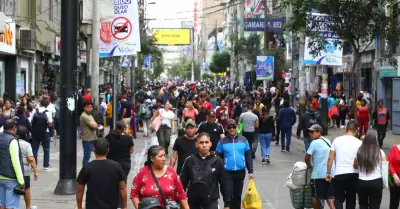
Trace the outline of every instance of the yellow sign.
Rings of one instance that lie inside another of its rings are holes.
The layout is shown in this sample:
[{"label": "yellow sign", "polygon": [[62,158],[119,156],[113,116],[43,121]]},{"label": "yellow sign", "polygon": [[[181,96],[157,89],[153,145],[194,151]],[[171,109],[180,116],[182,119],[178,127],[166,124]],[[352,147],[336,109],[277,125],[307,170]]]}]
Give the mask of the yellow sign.
[{"label": "yellow sign", "polygon": [[191,29],[153,29],[152,32],[154,36],[155,40],[155,44],[160,45],[168,45],[172,46],[179,45],[190,45],[191,43]]}]

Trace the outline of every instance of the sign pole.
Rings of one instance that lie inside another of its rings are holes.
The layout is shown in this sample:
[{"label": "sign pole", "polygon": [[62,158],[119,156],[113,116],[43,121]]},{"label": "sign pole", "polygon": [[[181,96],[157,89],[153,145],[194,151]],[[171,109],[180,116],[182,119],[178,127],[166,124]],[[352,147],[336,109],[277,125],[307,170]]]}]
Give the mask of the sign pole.
[{"label": "sign pole", "polygon": [[195,51],[194,42],[194,29],[192,26],[191,32],[191,36],[192,50],[192,54],[191,69],[191,82],[194,82],[194,60],[195,54],[194,49]]},{"label": "sign pole", "polygon": [[118,94],[118,85],[117,76],[118,78],[117,72],[119,57],[115,56],[114,58],[113,56],[113,97],[112,110],[112,114],[113,128],[115,129],[117,121],[118,121],[117,116],[118,118],[118,98],[117,100]]},{"label": "sign pole", "polygon": [[[267,0],[263,0],[264,6],[264,55],[267,56],[268,50],[268,38],[267,34],[268,18],[267,20],[268,16]],[[265,79],[263,82],[263,87],[265,93],[267,89],[267,82]]]},{"label": "sign pole", "polygon": [[55,189],[54,194],[59,195],[71,195],[76,194],[77,186],[76,180],[77,166],[77,150],[76,111],[75,88],[76,82],[75,75],[77,68],[77,32],[78,14],[77,10],[78,6],[78,0],[61,0],[61,7],[62,14],[61,19],[61,67],[61,94],[61,127],[59,151],[60,152],[59,165],[59,180]]}]

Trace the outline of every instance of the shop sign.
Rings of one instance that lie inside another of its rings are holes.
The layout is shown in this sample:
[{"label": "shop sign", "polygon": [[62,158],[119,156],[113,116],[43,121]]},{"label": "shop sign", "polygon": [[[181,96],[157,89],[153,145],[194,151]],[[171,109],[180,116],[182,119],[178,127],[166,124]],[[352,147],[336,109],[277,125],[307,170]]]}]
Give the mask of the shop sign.
[{"label": "shop sign", "polygon": [[0,53],[7,54],[16,54],[16,25],[11,18],[7,17],[5,18],[4,33],[2,34],[0,34]]},{"label": "shop sign", "polygon": [[60,36],[56,36],[55,43],[55,55],[56,55],[60,56],[61,42]]},{"label": "shop sign", "polygon": [[85,51],[80,51],[80,59],[81,63],[87,63],[87,52]]}]

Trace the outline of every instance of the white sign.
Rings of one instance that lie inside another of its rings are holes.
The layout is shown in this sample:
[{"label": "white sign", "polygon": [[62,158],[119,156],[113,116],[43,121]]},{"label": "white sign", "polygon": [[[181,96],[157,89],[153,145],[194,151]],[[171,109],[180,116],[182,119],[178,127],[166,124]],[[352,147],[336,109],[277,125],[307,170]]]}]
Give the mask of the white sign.
[{"label": "white sign", "polygon": [[16,25],[11,18],[7,17],[5,19],[5,23],[3,31],[5,33],[0,35],[0,53],[7,54],[16,54]]},{"label": "white sign", "polygon": [[87,24],[91,24],[92,23],[93,15],[93,1],[97,2],[95,3],[100,3],[99,8],[100,6],[100,20],[103,21],[112,21],[114,13],[113,6],[113,0],[83,0],[83,3],[82,22]]},{"label": "white sign", "polygon": [[138,6],[137,1],[133,0],[114,0],[114,17],[112,22],[102,23],[100,30],[100,52],[99,56],[102,57],[117,56],[134,55],[141,50],[140,45],[140,36],[139,25]]},{"label": "white sign", "polygon": [[56,36],[55,43],[55,55],[58,55],[59,57],[60,53],[61,45],[61,41],[60,36]]}]

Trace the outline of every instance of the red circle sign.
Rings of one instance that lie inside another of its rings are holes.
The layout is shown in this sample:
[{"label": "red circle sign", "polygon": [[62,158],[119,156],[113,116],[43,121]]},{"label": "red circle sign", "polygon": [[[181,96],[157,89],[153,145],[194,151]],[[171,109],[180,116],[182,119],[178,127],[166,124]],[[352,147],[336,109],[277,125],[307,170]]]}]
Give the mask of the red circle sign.
[{"label": "red circle sign", "polygon": [[112,35],[114,39],[121,41],[127,39],[130,35],[132,31],[132,24],[127,18],[123,17],[118,17],[114,19],[111,25],[110,32],[111,30],[111,35]]}]

